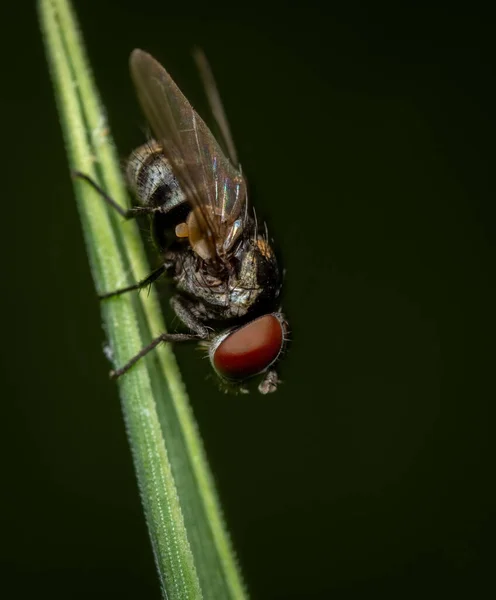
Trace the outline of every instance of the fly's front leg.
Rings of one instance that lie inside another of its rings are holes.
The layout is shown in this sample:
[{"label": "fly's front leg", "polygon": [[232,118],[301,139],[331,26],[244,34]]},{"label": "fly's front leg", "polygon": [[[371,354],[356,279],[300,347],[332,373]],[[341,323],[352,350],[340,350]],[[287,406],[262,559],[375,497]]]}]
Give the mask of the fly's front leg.
[{"label": "fly's front leg", "polygon": [[209,329],[205,326],[192,314],[187,302],[177,296],[171,299],[171,305],[178,318],[190,329],[191,333],[169,333],[165,332],[157,337],[132,358],[124,365],[118,369],[114,370],[110,373],[111,378],[117,378],[126,372],[138,361],[161,343],[166,342],[172,343],[195,340],[197,341],[208,338],[210,334]]},{"label": "fly's front leg", "polygon": [[73,171],[72,174],[75,179],[81,179],[91,185],[96,192],[100,195],[105,202],[119,213],[123,218],[127,220],[139,217],[139,216],[156,212],[161,209],[158,207],[146,207],[142,206],[125,209],[122,207],[110,196],[89,176],[79,171]]},{"label": "fly's front leg", "polygon": [[111,371],[109,376],[113,379],[116,379],[125,373],[137,362],[155,348],[162,342],[171,342],[169,343],[196,340],[200,339],[194,334],[186,334],[176,333],[172,334],[168,333],[163,333],[157,337],[120,368]]}]

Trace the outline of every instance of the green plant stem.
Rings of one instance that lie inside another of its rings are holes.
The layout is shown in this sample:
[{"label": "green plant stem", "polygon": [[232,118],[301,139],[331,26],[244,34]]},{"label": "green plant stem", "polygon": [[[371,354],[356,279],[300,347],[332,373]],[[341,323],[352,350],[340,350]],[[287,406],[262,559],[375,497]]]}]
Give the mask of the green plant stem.
[{"label": "green plant stem", "polygon": [[[245,598],[245,593],[222,518],[219,504],[200,438],[173,353],[168,345],[163,345],[152,355],[142,360],[119,380],[119,391],[145,513],[164,596],[168,598]],[[107,128],[105,113],[94,85],[81,38],[70,4],[67,0],[39,0],[40,18],[70,166],[91,176],[123,207],[128,203],[114,146]],[[134,223],[124,223],[112,213],[90,186],[76,180],[75,190],[93,277],[99,292],[113,290],[143,278],[151,270],[147,263],[138,230]],[[120,296],[102,303],[103,318],[114,363],[123,364],[155,336],[165,330],[158,301],[153,291],[149,296],[132,294]]]}]

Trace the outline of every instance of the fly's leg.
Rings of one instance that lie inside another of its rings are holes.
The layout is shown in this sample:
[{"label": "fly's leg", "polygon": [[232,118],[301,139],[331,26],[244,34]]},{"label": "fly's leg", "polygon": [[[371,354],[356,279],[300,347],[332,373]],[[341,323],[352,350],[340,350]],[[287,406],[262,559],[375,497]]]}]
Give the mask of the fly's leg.
[{"label": "fly's leg", "polygon": [[156,212],[161,209],[158,207],[146,207],[142,206],[125,209],[122,207],[112,198],[89,176],[79,171],[73,171],[72,174],[74,178],[81,179],[90,184],[93,188],[102,198],[105,202],[119,213],[123,218],[127,220],[139,217],[139,216]]},{"label": "fly's leg", "polygon": [[[180,319],[193,332],[188,334],[178,333],[163,333],[152,341],[120,368],[110,372],[111,378],[117,378],[126,372],[137,362],[162,342],[176,342],[205,339],[209,334],[209,330],[196,319],[188,308],[185,302],[181,301],[177,296],[171,299],[172,308]],[[134,207],[126,210],[116,202],[92,179],[88,175],[75,170],[72,175],[89,183],[108,205],[115,209],[125,219],[132,219],[144,214],[148,214],[158,211],[159,207]],[[131,291],[141,289],[150,285],[166,272],[171,265],[166,262],[141,281],[121,289],[99,295],[100,299],[105,299]]]},{"label": "fly's leg", "polygon": [[[88,182],[94,190],[98,192],[108,205],[115,209],[125,219],[133,219],[141,215],[148,214],[156,211],[157,207],[137,206],[126,210],[121,206],[112,198],[90,177],[79,171],[72,171],[73,177]],[[121,289],[97,295],[101,300],[136,290],[139,290],[150,285],[160,277],[167,269],[167,265],[163,264],[144,279],[134,284]]]},{"label": "fly's leg", "polygon": [[269,369],[265,374],[263,379],[258,387],[259,392],[264,395],[276,391],[278,383],[280,383],[277,373],[274,369]]},{"label": "fly's leg", "polygon": [[202,322],[198,320],[192,312],[188,301],[178,296],[173,296],[170,301],[171,306],[176,315],[189,330],[193,331],[200,340],[203,340],[209,337],[211,331]]},{"label": "fly's leg", "polygon": [[110,376],[114,379],[119,377],[126,372],[138,361],[161,343],[166,342],[170,343],[205,339],[209,337],[210,333],[209,329],[198,320],[192,313],[187,302],[175,295],[171,300],[171,305],[178,318],[190,329],[191,333],[169,333],[165,332],[160,335],[133,357],[124,365],[118,369],[111,371]]},{"label": "fly's leg", "polygon": [[[83,180],[91,185],[109,206],[113,208],[125,219],[132,219],[144,214],[149,214],[157,211],[158,207],[135,207],[125,210],[114,200],[92,179],[87,175],[78,171],[72,171],[73,177]],[[168,264],[163,264],[149,275],[143,280],[130,286],[117,290],[99,295],[99,299],[104,299],[118,295],[130,291],[139,290],[150,285],[160,277],[168,268]]]},{"label": "fly's leg", "polygon": [[194,334],[186,334],[176,333],[174,334],[164,333],[157,337],[120,368],[111,371],[109,376],[113,379],[116,379],[125,373],[137,362],[161,343],[164,342],[177,342],[197,340],[198,336]]},{"label": "fly's leg", "polygon": [[167,264],[162,264],[155,270],[151,273],[144,279],[132,285],[110,292],[108,292],[98,295],[101,300],[116,296],[130,291],[136,290],[140,290],[148,286],[149,286],[165,273],[167,269]]}]

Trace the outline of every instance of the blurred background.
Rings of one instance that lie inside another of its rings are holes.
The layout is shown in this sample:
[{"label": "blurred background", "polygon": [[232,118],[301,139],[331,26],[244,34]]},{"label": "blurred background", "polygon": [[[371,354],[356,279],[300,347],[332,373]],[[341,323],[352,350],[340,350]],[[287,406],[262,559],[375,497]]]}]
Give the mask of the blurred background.
[{"label": "blurred background", "polygon": [[[160,59],[200,113],[207,105],[189,52],[195,44],[204,48],[212,64],[258,213],[269,225],[287,269],[284,304],[293,332],[293,346],[280,368],[284,383],[275,396],[224,396],[208,378],[209,366],[191,346],[176,349],[249,591],[254,599],[398,597],[486,597],[493,584],[495,521],[494,446],[495,235],[496,231],[494,37],[492,16],[475,2],[461,8],[449,4],[355,3],[231,3],[83,0],[74,3],[121,158],[143,141],[143,121],[128,74],[127,56],[134,47],[144,48]],[[2,102],[3,229],[2,238],[2,451],[1,561],[4,598],[160,598],[159,589],[135,482],[115,384],[109,381],[99,309],[88,265],[35,12],[30,3],[9,3],[5,27]]]}]

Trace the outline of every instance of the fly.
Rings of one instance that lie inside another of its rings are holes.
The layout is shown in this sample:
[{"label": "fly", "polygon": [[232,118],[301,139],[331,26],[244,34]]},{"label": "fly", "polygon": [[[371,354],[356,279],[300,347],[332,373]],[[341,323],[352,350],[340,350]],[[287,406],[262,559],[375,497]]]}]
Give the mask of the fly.
[{"label": "fly", "polygon": [[115,378],[126,372],[140,359],[162,342],[199,341],[207,346],[211,365],[221,380],[230,387],[260,374],[262,378],[258,388],[263,394],[275,391],[279,381],[275,367],[286,345],[288,325],[278,305],[283,278],[266,232],[259,228],[255,215],[249,210],[246,181],[240,166],[219,95],[209,67],[203,54],[197,51],[196,58],[226,153],[163,67],[148,53],[136,48],[129,57],[131,74],[142,109],[151,127],[153,139],[136,149],[127,161],[126,179],[139,205],[127,210],[123,209],[86,175],[75,173],[95,187],[107,203],[127,219],[149,214],[154,240],[161,257],[161,265],[141,282],[101,295],[103,299],[146,287],[165,274],[172,280],[176,292],[170,300],[174,312],[187,329],[187,333],[163,333],[121,367],[110,373]]}]

